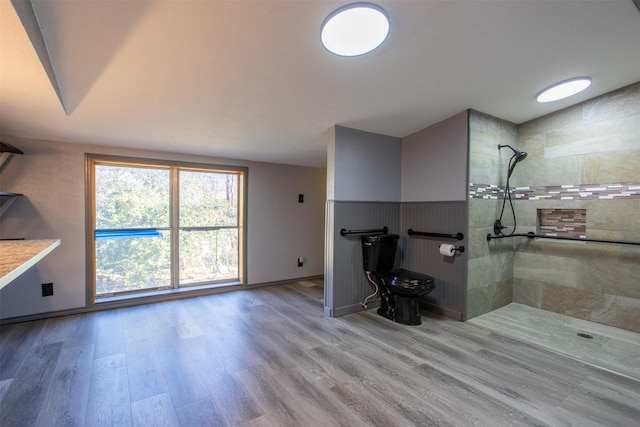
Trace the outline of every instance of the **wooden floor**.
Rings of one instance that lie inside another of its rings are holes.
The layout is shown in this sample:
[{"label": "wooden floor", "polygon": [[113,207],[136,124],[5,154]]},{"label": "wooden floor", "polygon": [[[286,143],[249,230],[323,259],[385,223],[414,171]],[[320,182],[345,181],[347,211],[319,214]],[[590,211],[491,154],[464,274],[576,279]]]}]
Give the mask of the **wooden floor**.
[{"label": "wooden floor", "polygon": [[523,425],[638,426],[640,421],[640,383],[471,325],[434,316],[424,316],[422,326],[402,326],[367,311],[334,319],[323,317],[323,282],[302,282],[293,284],[3,326],[0,337],[0,426],[153,426],[157,425],[184,426],[518,426]]}]

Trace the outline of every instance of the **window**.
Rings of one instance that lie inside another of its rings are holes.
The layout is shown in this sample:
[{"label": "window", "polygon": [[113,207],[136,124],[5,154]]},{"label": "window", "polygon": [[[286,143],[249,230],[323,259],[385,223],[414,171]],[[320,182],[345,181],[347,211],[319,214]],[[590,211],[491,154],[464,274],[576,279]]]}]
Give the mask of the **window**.
[{"label": "window", "polygon": [[222,280],[238,280],[238,175],[218,172],[179,170],[180,192],[180,228],[180,285]]},{"label": "window", "polygon": [[92,253],[91,278],[94,299],[132,293],[162,291],[188,287],[239,284],[243,277],[243,219],[245,168],[214,167],[203,165],[155,162],[88,155],[91,216],[90,232]]}]

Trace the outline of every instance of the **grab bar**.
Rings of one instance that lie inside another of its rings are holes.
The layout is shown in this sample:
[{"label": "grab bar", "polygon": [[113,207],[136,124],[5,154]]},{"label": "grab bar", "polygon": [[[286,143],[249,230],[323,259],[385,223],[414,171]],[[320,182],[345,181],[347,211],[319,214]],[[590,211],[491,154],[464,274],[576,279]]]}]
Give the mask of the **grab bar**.
[{"label": "grab bar", "polygon": [[640,242],[634,241],[612,240],[601,239],[579,238],[573,237],[555,236],[541,235],[531,232],[524,234],[521,233],[517,234],[507,235],[493,236],[490,234],[487,235],[487,241],[494,239],[499,239],[513,237],[526,237],[530,239],[535,238],[540,238],[560,240],[581,241],[589,242],[606,243],[619,244],[636,245],[640,245]]},{"label": "grab bar", "polygon": [[386,226],[381,229],[356,230],[348,230],[344,228],[343,227],[340,231],[340,235],[342,236],[356,234],[369,234],[376,233],[385,234],[388,232],[388,228]]},{"label": "grab bar", "polygon": [[464,234],[460,232],[455,234],[449,234],[430,232],[415,231],[409,228],[407,232],[409,236],[417,235],[415,236],[423,236],[443,238],[462,240],[464,239]]}]

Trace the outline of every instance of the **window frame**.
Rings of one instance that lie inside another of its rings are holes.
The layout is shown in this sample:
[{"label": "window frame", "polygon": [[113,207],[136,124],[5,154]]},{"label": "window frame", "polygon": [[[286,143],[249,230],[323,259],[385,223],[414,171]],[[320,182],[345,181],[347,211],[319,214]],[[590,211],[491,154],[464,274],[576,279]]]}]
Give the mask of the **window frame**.
[{"label": "window frame", "polygon": [[[86,297],[88,306],[106,302],[146,298],[154,298],[160,295],[188,292],[200,292],[205,289],[246,284],[247,226],[248,168],[243,166],[200,163],[97,154],[88,152],[85,156],[85,219],[87,288]],[[170,170],[170,221],[169,228],[171,232],[171,282],[168,288],[164,288],[117,293],[112,296],[96,297],[96,262],[95,227],[95,167],[99,164],[128,167],[161,168]],[[201,227],[180,227],[179,220],[179,170],[209,172],[232,173],[238,176],[238,227],[221,227],[225,228],[238,228],[238,282],[226,280],[195,283],[181,286],[179,282],[180,266],[179,251],[180,231],[185,228],[199,229]]]}]

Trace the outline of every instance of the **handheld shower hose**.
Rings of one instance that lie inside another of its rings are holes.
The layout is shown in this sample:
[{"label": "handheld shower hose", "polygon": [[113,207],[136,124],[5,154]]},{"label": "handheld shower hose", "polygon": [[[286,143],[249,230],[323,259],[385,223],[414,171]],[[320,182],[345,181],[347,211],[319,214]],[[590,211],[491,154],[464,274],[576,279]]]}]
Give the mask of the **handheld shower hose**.
[{"label": "handheld shower hose", "polygon": [[502,231],[506,227],[502,225],[502,219],[505,207],[506,201],[508,198],[512,212],[514,225],[510,235],[515,233],[517,225],[516,217],[511,196],[511,191],[509,183],[510,178],[515,168],[516,164],[523,160],[527,157],[527,153],[516,149],[509,145],[498,145],[499,150],[505,147],[510,148],[514,153],[511,157],[508,164],[507,178],[506,182],[505,197],[503,197],[503,203],[499,219],[494,224],[494,234],[498,235],[503,234]]}]

